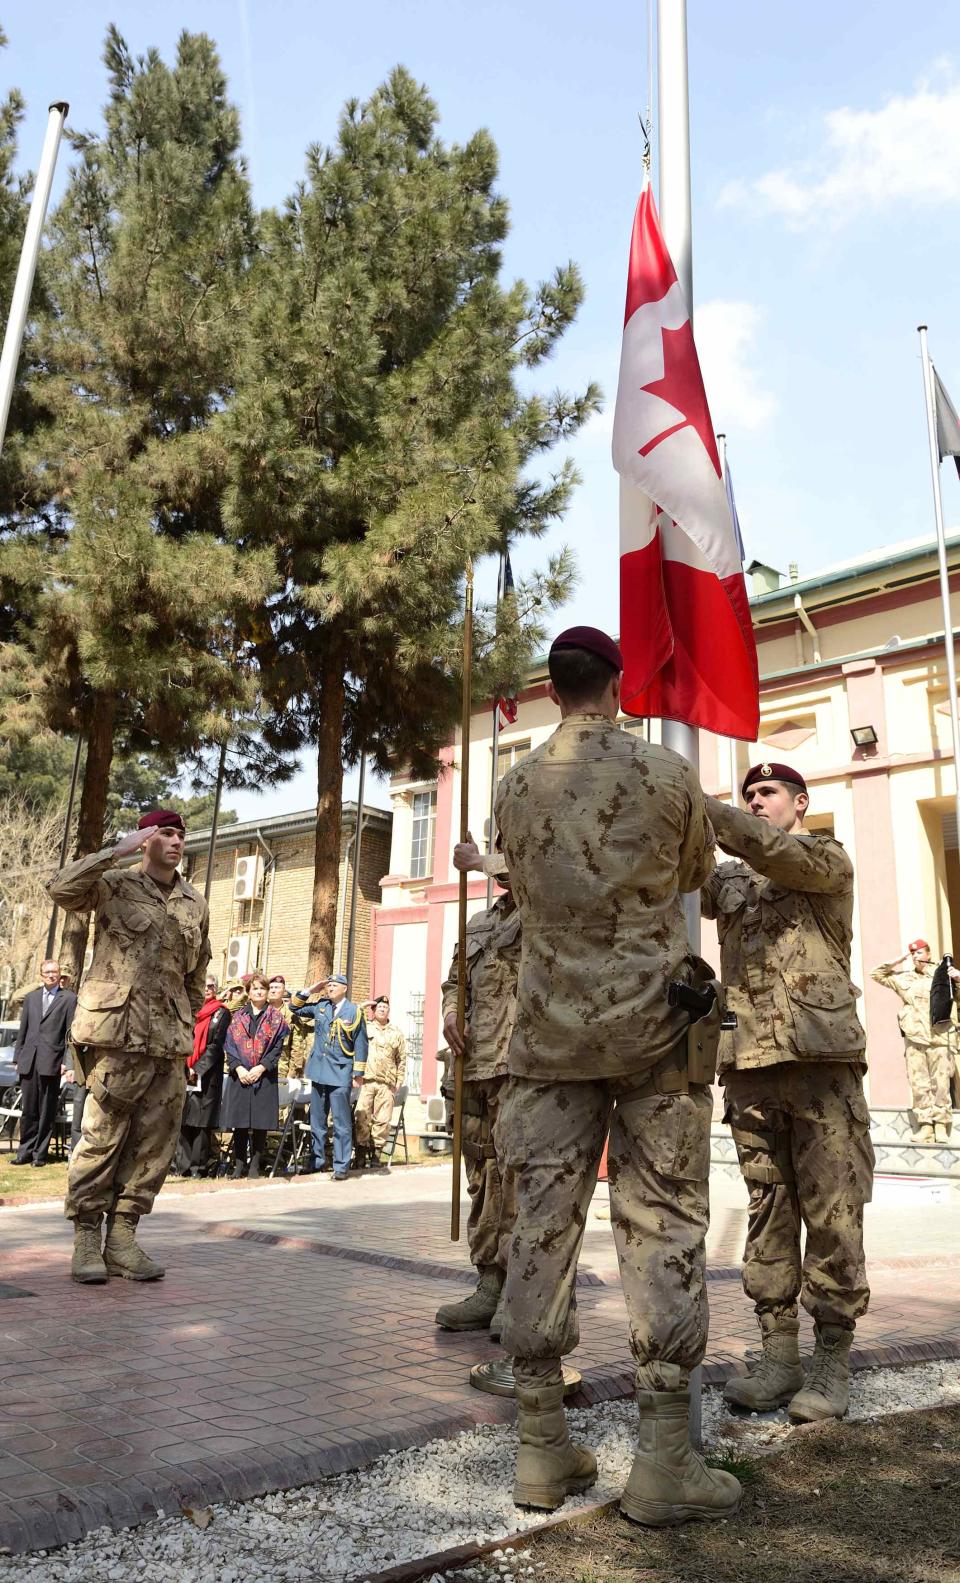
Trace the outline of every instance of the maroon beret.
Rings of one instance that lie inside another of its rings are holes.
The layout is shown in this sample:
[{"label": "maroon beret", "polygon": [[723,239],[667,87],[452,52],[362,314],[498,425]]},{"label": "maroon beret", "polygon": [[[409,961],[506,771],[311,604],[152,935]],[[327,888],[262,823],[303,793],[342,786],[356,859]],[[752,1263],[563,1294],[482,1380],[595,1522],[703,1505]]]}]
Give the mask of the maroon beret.
[{"label": "maroon beret", "polygon": [[568,628],[556,637],[551,646],[550,653],[566,649],[579,649],[590,653],[604,660],[618,673],[623,670],[623,659],[621,651],[616,642],[603,631],[594,627],[585,625]]},{"label": "maroon beret", "polygon": [[153,827],[177,829],[185,833],[185,826],[182,816],[175,811],[162,809],[153,811],[141,817],[138,823],[137,829],[144,829]]},{"label": "maroon beret", "polygon": [[807,792],[806,781],[798,771],[783,763],[771,761],[766,761],[750,768],[741,786],[741,796],[745,797],[749,788],[759,782],[775,781],[795,786],[799,790]]}]

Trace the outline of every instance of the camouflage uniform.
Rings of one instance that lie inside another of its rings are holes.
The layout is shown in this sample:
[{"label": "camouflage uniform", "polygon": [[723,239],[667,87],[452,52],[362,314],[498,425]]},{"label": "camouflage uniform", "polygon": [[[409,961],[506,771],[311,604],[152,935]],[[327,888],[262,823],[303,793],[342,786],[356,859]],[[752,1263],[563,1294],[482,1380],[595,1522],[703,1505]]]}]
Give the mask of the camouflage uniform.
[{"label": "camouflage uniform", "polygon": [[895,992],[903,1003],[898,1016],[899,1027],[904,1039],[906,1065],[914,1111],[919,1125],[949,1124],[952,1120],[950,1086],[954,1066],[955,1035],[951,1023],[933,1029],[930,1018],[930,995],[935,969],[932,963],[900,966],[885,962],[872,971],[871,978]]},{"label": "camouflage uniform", "polygon": [[[865,1036],[856,1011],[857,991],[849,977],[854,881],[851,861],[839,843],[825,836],[786,833],[764,819],[708,797],[707,808],[721,846],[744,859],[718,865],[700,893],[704,915],[717,920],[727,1009],[737,1015],[737,1028],[722,1035],[720,1069],[725,1088],[726,1110],[750,1196],[742,1283],[759,1316],[796,1317],[798,1296],[819,1325],[851,1330],[869,1303],[863,1249],[863,1206],[871,1197],[874,1158],[863,1086]],[[806,1247],[801,1265],[801,1223],[806,1229]]]},{"label": "camouflage uniform", "polygon": [[[467,924],[466,1024],[467,1050],[464,1061],[462,1147],[471,1205],[466,1238],[475,1268],[493,1267],[505,1272],[507,1247],[515,1219],[515,1186],[512,1172],[506,1167],[499,1144],[499,1110],[507,1069],[507,1055],[514,1023],[521,944],[520,919],[510,895],[501,894],[490,908],[474,915]],[[442,1018],[457,1008],[458,951],[455,947],[447,979],[442,984]],[[447,1069],[452,1086],[452,1058]]]},{"label": "camouflage uniform", "polygon": [[307,1061],[313,1045],[313,1029],[299,1021],[287,1003],[281,1009],[291,1031],[284,1045],[278,1069],[279,1078],[302,1079]]},{"label": "camouflage uniform", "polygon": [[390,1022],[382,1026],[375,1018],[367,1023],[368,1054],[361,1087],[354,1114],[355,1135],[358,1146],[365,1148],[372,1147],[378,1154],[386,1142],[393,1113],[395,1094],[403,1079],[406,1065],[406,1042],[402,1031]]},{"label": "camouflage uniform", "polygon": [[509,1084],[501,1105],[500,1139],[517,1179],[517,1220],[508,1263],[503,1343],[514,1356],[517,1393],[541,1379],[557,1379],[559,1359],[577,1340],[573,1299],[577,1260],[608,1126],[611,1211],[640,1386],[655,1392],[682,1390],[705,1349],[708,1328],[703,1245],[708,1218],[709,1090],[686,1086],[685,1061],[677,1055],[687,1027],[687,1014],[667,1007],[667,984],[689,976],[689,947],[680,893],[700,887],[710,870],[713,838],[696,773],[679,755],[622,732],[604,715],[568,714],[551,738],[506,775],[497,794],[496,815],[523,929],[517,1017],[509,1054]]},{"label": "camouflage uniform", "polygon": [[73,1043],[85,1049],[85,1080],[88,1091],[80,1144],[71,1154],[65,1210],[68,1218],[148,1214],[170,1167],[177,1146],[185,1087],[185,1058],[192,1054],[194,1019],[204,999],[205,974],[211,953],[208,936],[209,914],[204,898],[178,875],[169,894],[138,866],[118,868],[112,848],[67,864],[47,887],[52,898],[65,911],[94,912],[95,936],[92,962],[81,987],[72,1030]]}]

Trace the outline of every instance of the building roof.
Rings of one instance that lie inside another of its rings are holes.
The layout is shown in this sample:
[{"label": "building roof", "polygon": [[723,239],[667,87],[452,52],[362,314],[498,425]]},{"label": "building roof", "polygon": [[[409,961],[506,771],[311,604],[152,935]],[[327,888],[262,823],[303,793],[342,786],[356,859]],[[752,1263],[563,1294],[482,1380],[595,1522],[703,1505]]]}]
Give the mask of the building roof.
[{"label": "building roof", "polygon": [[[269,844],[270,837],[287,836],[313,830],[317,822],[317,809],[313,808],[301,811],[218,826],[216,848],[256,839],[258,834]],[[389,830],[392,824],[393,815],[391,811],[364,804],[363,829],[378,827],[383,830]],[[185,841],[185,851],[196,852],[209,845],[210,829],[189,832]],[[342,803],[342,818],[344,826],[352,828],[356,822],[357,804],[354,800]]]}]

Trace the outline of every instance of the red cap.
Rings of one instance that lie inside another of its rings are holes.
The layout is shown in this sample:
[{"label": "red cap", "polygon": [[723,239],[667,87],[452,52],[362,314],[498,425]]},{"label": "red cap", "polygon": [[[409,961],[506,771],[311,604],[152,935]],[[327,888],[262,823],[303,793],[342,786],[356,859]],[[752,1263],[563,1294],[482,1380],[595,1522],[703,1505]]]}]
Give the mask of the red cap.
[{"label": "red cap", "polygon": [[584,625],[568,628],[556,637],[551,646],[550,652],[566,649],[580,649],[590,653],[606,661],[616,673],[623,672],[623,657],[620,649],[614,640],[601,630],[594,627]]},{"label": "red cap", "polygon": [[162,809],[153,811],[142,816],[138,822],[137,829],[144,829],[153,827],[177,829],[185,834],[185,826],[182,816],[175,811]]},{"label": "red cap", "polygon": [[918,939],[909,943],[908,949],[912,952],[921,949],[930,950],[928,942],[922,939]]},{"label": "red cap", "polygon": [[795,786],[799,790],[806,792],[808,787],[800,772],[783,763],[771,761],[765,761],[748,770],[741,787],[741,796],[745,798],[749,788],[759,782],[776,781]]}]

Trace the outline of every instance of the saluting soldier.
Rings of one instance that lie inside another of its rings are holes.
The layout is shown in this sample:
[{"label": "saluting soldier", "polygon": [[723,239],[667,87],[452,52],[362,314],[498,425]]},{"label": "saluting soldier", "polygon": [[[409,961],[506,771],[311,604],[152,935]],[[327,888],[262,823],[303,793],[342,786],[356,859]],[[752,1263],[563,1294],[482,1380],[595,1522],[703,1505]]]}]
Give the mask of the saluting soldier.
[{"label": "saluting soldier", "polygon": [[735,1513],[742,1493],[733,1475],[708,1467],[689,1445],[689,1378],[705,1351],[708,1321],[705,1267],[711,1101],[708,1083],[689,1081],[686,1050],[687,1015],[668,1004],[668,985],[694,975],[680,893],[700,887],[712,867],[713,837],[697,775],[679,755],[617,729],[622,657],[614,641],[595,628],[577,627],[560,635],[550,649],[548,694],[562,711],[558,730],[503,777],[494,806],[523,934],[516,1017],[499,1125],[502,1149],[517,1179],[517,1213],[507,1269],[502,1343],[514,1362],[520,1445],[513,1499],[519,1504],[550,1508],[596,1480],[596,1458],[570,1441],[563,1410],[561,1356],[577,1342],[576,1312],[572,1301],[578,1256],[607,1132],[611,1211],[635,1360],[641,1439],[620,1506],[625,1516],[656,1525]]},{"label": "saluting soldier", "polygon": [[362,1083],[354,1114],[357,1165],[375,1164],[387,1140],[397,1091],[402,1083],[406,1065],[406,1039],[401,1029],[390,1021],[390,1002],[388,997],[382,995],[369,1004],[374,1016],[367,1024],[368,1052]]},{"label": "saluting soldier", "polygon": [[948,1142],[952,1123],[950,1084],[953,1073],[956,1038],[952,1021],[933,1026],[931,1020],[931,994],[935,972],[928,942],[919,938],[910,943],[905,953],[897,960],[879,965],[870,975],[874,980],[894,991],[903,1003],[897,1019],[904,1042],[904,1052],[913,1108],[918,1124],[918,1139],[922,1142]]},{"label": "saluting soldier", "polygon": [[[184,848],[185,825],[179,813],[159,809],[140,818],[138,828],[115,846],[67,865],[48,885],[49,895],[65,911],[93,912],[95,933],[92,963],[80,990],[72,1028],[73,1043],[83,1051],[87,1092],[80,1143],[71,1153],[65,1211],[76,1229],[71,1274],[80,1283],[104,1283],[109,1275],[150,1282],[166,1273],[134,1240],[138,1220],[149,1212],[169,1170],[177,1146],[185,1088],[185,1060],[193,1054],[194,1019],[203,1002],[206,970],[210,957],[207,902],[177,872]],[[139,867],[117,866],[140,852]],[[101,1251],[101,1227],[106,1215],[106,1240]]]},{"label": "saluting soldier", "polygon": [[[867,1309],[869,1296],[863,1248],[863,1207],[871,1197],[874,1159],[863,1087],[865,1040],[850,974],[854,879],[851,861],[838,840],[802,828],[810,798],[802,774],[784,763],[763,763],[750,769],[741,787],[745,810],[708,797],[707,806],[720,846],[736,860],[718,865],[701,892],[704,915],[717,918],[727,1010],[736,1014],[737,1027],[722,1037],[720,1062],[729,1121],[750,1196],[743,1273],[744,1290],[754,1301],[761,1331],[762,1357],[747,1376],[729,1380],[724,1391],[728,1401],[759,1411],[787,1402],[790,1416],[800,1422],[843,1416],[848,1406],[850,1349],[856,1321]],[[815,1353],[805,1380],[798,1355],[798,1296],[815,1321]],[[801,1263],[801,1224],[807,1233]]]},{"label": "saluting soldier", "polygon": [[498,1145],[499,1109],[507,1072],[509,1045],[514,1023],[521,944],[520,919],[512,897],[504,859],[497,853],[484,858],[470,841],[455,848],[454,865],[463,870],[477,869],[494,877],[501,891],[491,907],[471,917],[466,928],[466,1039],[462,1042],[457,1023],[459,948],[455,947],[448,975],[442,986],[443,1033],[452,1054],[463,1053],[462,1149],[471,1204],[466,1234],[471,1260],[480,1277],[475,1291],[461,1302],[444,1304],[436,1313],[436,1324],[446,1330],[463,1331],[492,1328],[504,1285],[508,1248],[516,1214],[514,1178]]},{"label": "saluting soldier", "polygon": [[[348,981],[342,974],[332,976],[292,996],[290,1006],[296,1018],[314,1024],[313,1047],[304,1073],[312,1085],[310,1110],[313,1171],[324,1170],[328,1121],[333,1116],[333,1181],[347,1181],[351,1161],[353,1137],[350,1097],[352,1088],[361,1086],[367,1055],[367,1032],[363,1011],[347,997]],[[325,989],[324,997],[307,1005],[310,997]]]}]

